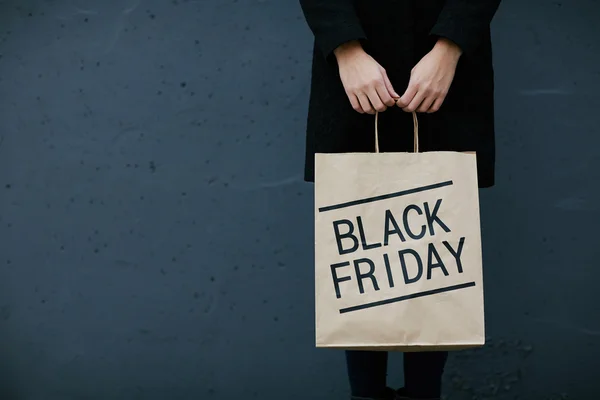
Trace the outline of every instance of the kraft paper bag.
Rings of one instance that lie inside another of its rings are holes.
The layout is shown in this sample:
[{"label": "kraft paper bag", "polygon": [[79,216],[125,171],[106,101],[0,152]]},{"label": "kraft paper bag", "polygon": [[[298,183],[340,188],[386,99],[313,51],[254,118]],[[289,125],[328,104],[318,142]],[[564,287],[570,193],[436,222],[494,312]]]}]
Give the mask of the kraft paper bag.
[{"label": "kraft paper bag", "polygon": [[415,351],[448,350],[482,346],[485,340],[481,241],[476,156],[472,153],[450,152],[418,152],[418,120],[413,112],[415,144],[415,153],[379,153],[376,114],[375,121],[375,153],[317,154],[315,162],[315,232],[316,346],[322,348]]}]

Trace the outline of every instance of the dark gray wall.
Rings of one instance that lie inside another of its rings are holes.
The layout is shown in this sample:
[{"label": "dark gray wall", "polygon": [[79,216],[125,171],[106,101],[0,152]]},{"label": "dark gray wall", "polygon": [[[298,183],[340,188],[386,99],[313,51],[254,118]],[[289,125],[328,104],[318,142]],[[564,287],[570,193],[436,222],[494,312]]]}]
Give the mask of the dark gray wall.
[{"label": "dark gray wall", "polygon": [[[1,400],[110,399],[247,399],[328,400],[345,398],[347,387],[342,352],[314,350],[312,188],[301,181],[312,38],[301,15],[297,1],[9,0],[0,2],[0,396]],[[497,81],[498,185],[481,193],[489,344],[485,349],[454,354],[448,367],[447,388],[453,399],[598,399],[600,371],[600,303],[597,291],[599,248],[596,225],[600,220],[598,97],[600,53],[600,3],[592,0],[562,1],[505,1],[494,23]],[[390,383],[401,385],[401,357],[391,358]]]}]

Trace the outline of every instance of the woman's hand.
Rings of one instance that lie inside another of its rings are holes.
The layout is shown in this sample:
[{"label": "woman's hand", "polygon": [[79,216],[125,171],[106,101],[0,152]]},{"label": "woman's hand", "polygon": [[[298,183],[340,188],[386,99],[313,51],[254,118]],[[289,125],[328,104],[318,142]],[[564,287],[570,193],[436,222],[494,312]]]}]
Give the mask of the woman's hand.
[{"label": "woman's hand", "polygon": [[407,112],[433,113],[439,110],[444,101],[453,80],[457,64],[462,52],[458,46],[449,40],[441,38],[434,47],[412,70],[408,87],[406,91],[396,104]]},{"label": "woman's hand", "polygon": [[363,50],[359,42],[353,41],[338,47],[334,52],[338,62],[340,77],[344,88],[352,106],[357,112],[362,113],[375,114],[375,111],[383,112],[389,107],[394,106],[399,95],[395,92],[384,68]]}]

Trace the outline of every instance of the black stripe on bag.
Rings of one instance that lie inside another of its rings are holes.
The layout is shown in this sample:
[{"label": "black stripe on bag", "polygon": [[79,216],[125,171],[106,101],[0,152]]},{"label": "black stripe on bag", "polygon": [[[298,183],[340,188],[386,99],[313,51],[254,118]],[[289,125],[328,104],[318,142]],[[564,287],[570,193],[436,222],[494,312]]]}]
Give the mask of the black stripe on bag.
[{"label": "black stripe on bag", "polygon": [[475,281],[467,283],[431,290],[398,297],[355,306],[344,308],[339,310],[341,314],[370,308],[389,304],[407,300],[422,297],[463,289],[476,286]]},{"label": "black stripe on bag", "polygon": [[319,212],[324,212],[353,206],[392,198],[399,197],[416,193],[437,189],[443,187],[452,185],[453,181],[452,180],[444,182],[415,188],[378,196],[362,199],[352,201],[335,205],[328,206],[319,208]]}]

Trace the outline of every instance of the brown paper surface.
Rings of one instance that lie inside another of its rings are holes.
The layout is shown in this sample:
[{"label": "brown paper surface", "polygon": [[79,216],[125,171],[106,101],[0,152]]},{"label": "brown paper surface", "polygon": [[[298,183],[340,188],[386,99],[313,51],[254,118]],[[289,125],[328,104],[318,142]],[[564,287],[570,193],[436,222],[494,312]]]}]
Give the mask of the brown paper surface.
[{"label": "brown paper surface", "polygon": [[382,350],[422,351],[466,348],[484,345],[485,336],[479,204],[475,153],[427,152],[423,153],[372,153],[316,154],[315,166],[315,257],[316,347]]}]

